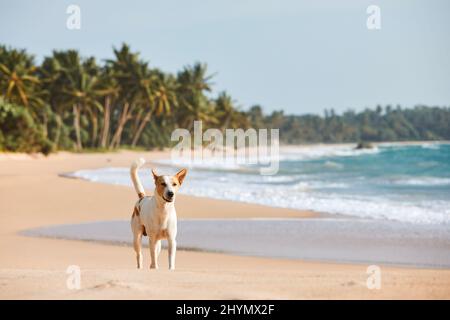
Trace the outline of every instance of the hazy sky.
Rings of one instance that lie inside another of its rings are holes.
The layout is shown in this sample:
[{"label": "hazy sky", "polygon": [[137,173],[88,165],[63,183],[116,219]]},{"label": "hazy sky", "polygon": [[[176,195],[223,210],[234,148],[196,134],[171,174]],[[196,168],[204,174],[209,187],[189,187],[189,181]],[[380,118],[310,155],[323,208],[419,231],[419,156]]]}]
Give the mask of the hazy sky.
[{"label": "hazy sky", "polygon": [[[380,104],[412,106],[416,104],[450,105],[450,1],[378,0],[313,0],[309,1],[259,0],[163,0],[158,1],[42,0],[0,0],[0,43],[27,49],[36,55],[39,61],[53,49],[77,48],[84,56],[93,55],[103,60],[112,56],[112,46],[118,46],[124,41],[128,43],[153,65],[172,72],[196,61],[207,62],[211,73],[216,73],[214,91],[227,90],[244,109],[253,104],[261,104],[266,111],[283,108],[287,114],[322,113],[324,108],[335,108],[338,112],[350,108],[358,110]],[[69,4],[78,4],[81,9],[81,30],[67,30],[66,25],[66,9]],[[381,8],[381,30],[367,30],[367,7],[373,3]]]}]

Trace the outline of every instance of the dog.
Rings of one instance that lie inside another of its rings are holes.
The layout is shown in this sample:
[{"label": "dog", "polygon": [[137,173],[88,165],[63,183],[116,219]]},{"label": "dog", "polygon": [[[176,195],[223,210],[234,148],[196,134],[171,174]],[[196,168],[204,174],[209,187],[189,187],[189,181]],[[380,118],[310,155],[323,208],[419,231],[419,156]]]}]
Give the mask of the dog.
[{"label": "dog", "polygon": [[158,259],[161,249],[161,240],[167,239],[168,243],[169,269],[174,271],[175,267],[176,246],[177,224],[177,217],[175,207],[175,201],[176,193],[185,179],[187,172],[186,168],[181,170],[173,176],[159,175],[152,169],[152,173],[155,184],[155,191],[153,196],[147,196],[138,176],[138,169],[145,164],[145,160],[140,158],[131,165],[130,172],[132,182],[139,198],[134,207],[131,220],[131,227],[133,234],[133,244],[136,254],[137,266],[138,270],[142,268],[142,259],[141,244],[142,236],[149,236],[149,241],[151,261],[150,269],[158,269]]}]

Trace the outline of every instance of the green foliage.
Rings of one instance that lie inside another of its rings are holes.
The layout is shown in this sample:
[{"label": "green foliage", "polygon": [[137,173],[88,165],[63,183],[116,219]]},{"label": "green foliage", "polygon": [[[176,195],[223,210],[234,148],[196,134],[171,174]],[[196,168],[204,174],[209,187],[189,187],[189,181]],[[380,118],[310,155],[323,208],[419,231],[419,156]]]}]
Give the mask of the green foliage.
[{"label": "green foliage", "polygon": [[348,111],[339,116],[332,111],[327,111],[324,117],[313,115],[291,116],[280,116],[280,112],[274,112],[262,119],[257,109],[252,108],[249,113],[253,119],[252,123],[258,127],[278,126],[280,130],[280,138],[283,143],[291,144],[325,142],[330,143],[366,141],[370,142],[383,141],[446,140],[450,139],[450,107],[437,107],[417,106],[411,109],[402,109],[398,107],[395,111],[388,105],[383,113],[381,106],[373,110],[367,109],[358,113]]},{"label": "green foliage", "polygon": [[34,122],[28,110],[21,106],[5,102],[4,99],[0,98],[0,150],[3,151],[26,152],[41,152],[47,155],[52,151],[53,147],[50,141],[47,140]]},{"label": "green foliage", "polygon": [[118,48],[113,48],[114,58],[100,65],[94,57],[82,57],[77,50],[54,51],[44,59],[41,65],[36,65],[33,56],[24,51],[0,45],[0,150],[47,153],[56,150],[89,150],[103,151],[121,148],[143,149],[162,148],[173,145],[170,140],[171,132],[176,128],[192,129],[194,120],[202,120],[204,129],[217,128],[223,131],[227,128],[279,128],[281,142],[286,144],[356,142],[450,139],[450,112],[448,107],[434,107],[420,106],[410,109],[377,106],[374,110],[367,109],[359,113],[349,110],[338,116],[333,109],[324,111],[324,116],[312,115],[293,116],[277,110],[265,116],[262,106],[253,106],[247,111],[242,111],[232,96],[222,91],[215,97],[211,96],[213,76],[208,73],[207,65],[199,62],[187,66],[173,75],[152,66],[125,43]]}]

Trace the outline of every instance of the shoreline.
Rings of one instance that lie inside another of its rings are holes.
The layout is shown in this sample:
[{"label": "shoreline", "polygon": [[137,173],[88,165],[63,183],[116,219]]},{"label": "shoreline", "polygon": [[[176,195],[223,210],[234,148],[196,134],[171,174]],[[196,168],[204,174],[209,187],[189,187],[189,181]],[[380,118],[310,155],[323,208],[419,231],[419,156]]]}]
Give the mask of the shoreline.
[{"label": "shoreline", "polygon": [[[279,176],[269,177],[257,177],[257,172],[249,166],[241,166],[228,163],[203,162],[198,164],[185,160],[171,161],[169,155],[156,159],[151,159],[152,165],[162,172],[188,166],[192,170],[185,188],[180,189],[180,193],[202,199],[206,198],[258,205],[275,208],[288,208],[293,210],[306,211],[327,216],[363,218],[372,218],[385,220],[435,224],[448,223],[448,217],[445,204],[438,201],[444,197],[444,189],[431,193],[427,189],[436,188],[446,188],[449,180],[446,176],[441,178],[436,174],[422,176],[417,170],[432,170],[433,161],[424,160],[407,170],[413,170],[411,176],[389,172],[385,177],[379,172],[375,172],[375,179],[367,175],[360,163],[363,158],[369,163],[380,160],[383,166],[394,151],[402,154],[402,146],[395,142],[393,151],[385,144],[379,148],[375,144],[373,150],[354,150],[353,144],[324,144],[293,146],[286,146],[286,149],[281,148],[281,170]],[[100,168],[65,172],[62,176],[81,179],[91,182],[130,186],[128,168],[123,166],[108,165]],[[405,142],[401,144],[413,145],[420,143],[423,149],[424,157],[430,156],[426,153],[442,151],[424,150],[429,149],[447,151],[447,145],[424,145],[420,142]],[[152,182],[144,178],[149,173],[148,166],[141,173],[145,188],[152,189]],[[401,198],[407,192],[416,195],[421,191],[428,195],[419,203],[414,196]],[[292,162],[297,166],[290,177],[286,172]],[[359,171],[353,173],[350,166],[356,161],[359,165]],[[409,147],[405,153],[411,153],[414,147]],[[366,172],[371,172],[375,170],[369,166]],[[356,179],[350,180],[351,175],[355,175]],[[397,168],[401,173],[404,168]]]},{"label": "shoreline", "polygon": [[[0,168],[0,278],[2,285],[0,298],[7,299],[236,299],[403,299],[450,299],[450,269],[421,269],[406,267],[381,266],[383,273],[383,290],[368,290],[366,286],[367,274],[365,265],[240,256],[228,254],[180,250],[177,255],[177,269],[174,273],[167,270],[167,251],[163,250],[160,261],[161,269],[154,272],[148,269],[136,270],[134,254],[130,247],[106,245],[88,242],[25,237],[18,233],[23,230],[45,226],[130,218],[136,195],[131,188],[120,186],[92,183],[78,179],[59,178],[58,173],[88,168],[100,168],[106,165],[127,166],[136,158],[141,156],[154,160],[168,155],[163,152],[140,152],[123,151],[114,153],[74,154],[61,154],[38,159],[3,159]],[[197,218],[298,218],[300,211],[180,195],[177,201],[177,211],[180,219]],[[71,265],[79,265],[82,271],[82,289],[74,292],[66,288],[66,268]],[[144,250],[144,266],[148,265],[148,250]]]},{"label": "shoreline", "polygon": [[[221,253],[234,255],[278,259],[291,259],[303,261],[338,263],[352,263],[362,265],[379,264],[400,267],[406,266],[421,269],[450,269],[450,238],[445,226],[439,228],[413,225],[406,223],[393,223],[381,221],[325,218],[269,218],[179,219],[178,250]],[[132,238],[128,220],[111,220],[74,224],[56,225],[24,230],[20,234],[25,236],[93,242],[121,246],[132,246]],[[147,238],[144,237],[143,244],[145,248]],[[163,240],[163,248],[167,244]]]},{"label": "shoreline", "polygon": [[[59,150],[46,156],[41,153],[28,153],[18,152],[0,151],[0,161],[5,160],[32,160],[56,158],[57,157],[61,158],[69,156],[104,155],[114,155],[123,153],[146,154],[157,154],[159,159],[160,154],[169,154],[169,148],[165,148],[164,150],[152,151],[147,151],[123,149],[108,151],[98,151],[86,149],[84,152],[78,152],[66,150]],[[450,140],[420,140],[416,141],[385,141],[369,142],[373,145],[413,145],[436,144],[450,144]],[[297,148],[306,148],[324,146],[356,146],[359,142],[350,142],[328,143],[319,142],[317,143],[291,144],[280,144],[280,148],[288,148],[292,147]]]}]

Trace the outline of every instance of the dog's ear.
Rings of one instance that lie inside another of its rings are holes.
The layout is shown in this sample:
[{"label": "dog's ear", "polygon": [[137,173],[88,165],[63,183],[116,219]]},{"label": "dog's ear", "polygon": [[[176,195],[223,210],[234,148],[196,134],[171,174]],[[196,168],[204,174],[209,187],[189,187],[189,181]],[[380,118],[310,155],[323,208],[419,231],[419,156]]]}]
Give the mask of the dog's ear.
[{"label": "dog's ear", "polygon": [[155,183],[158,178],[159,177],[154,169],[150,170],[152,171],[152,174],[155,181]]},{"label": "dog's ear", "polygon": [[180,186],[183,182],[183,181],[187,174],[187,169],[183,169],[181,170],[175,175],[178,180],[180,184]]}]

